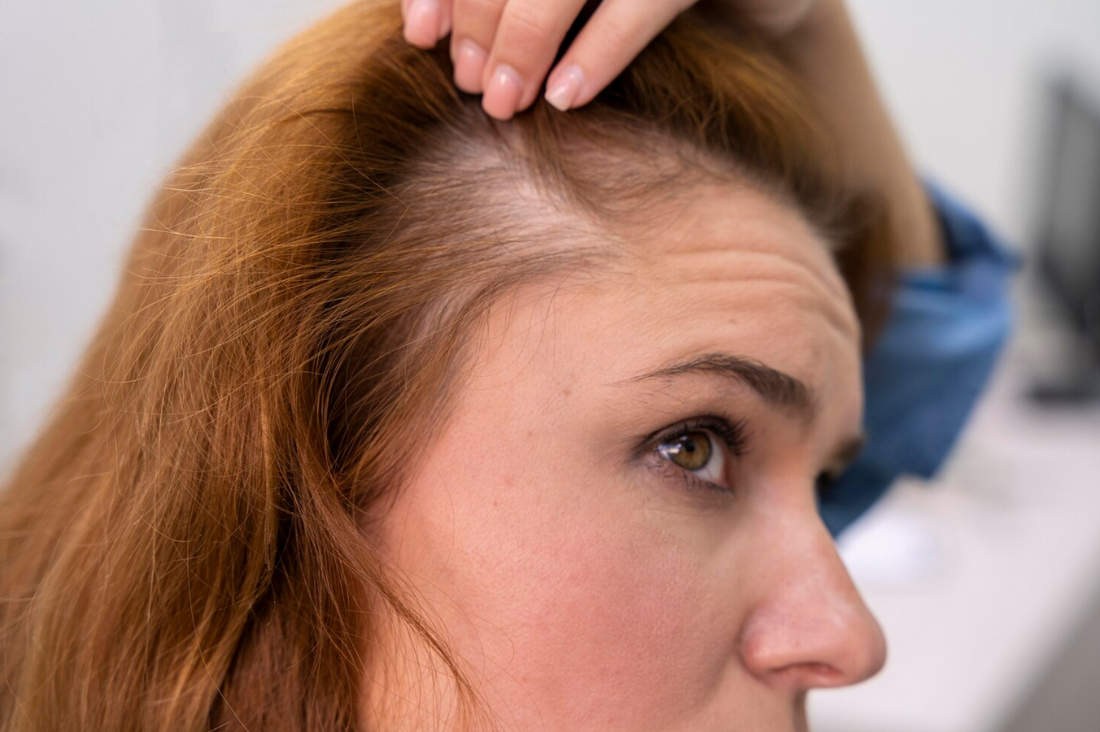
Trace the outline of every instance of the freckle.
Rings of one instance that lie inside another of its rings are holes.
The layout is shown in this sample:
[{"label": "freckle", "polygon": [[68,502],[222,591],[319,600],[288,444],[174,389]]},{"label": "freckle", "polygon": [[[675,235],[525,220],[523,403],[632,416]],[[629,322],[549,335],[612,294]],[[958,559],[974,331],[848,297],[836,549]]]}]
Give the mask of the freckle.
[{"label": "freckle", "polygon": [[568,387],[567,387],[562,390],[562,395],[565,397],[569,397],[572,393],[570,388]]}]

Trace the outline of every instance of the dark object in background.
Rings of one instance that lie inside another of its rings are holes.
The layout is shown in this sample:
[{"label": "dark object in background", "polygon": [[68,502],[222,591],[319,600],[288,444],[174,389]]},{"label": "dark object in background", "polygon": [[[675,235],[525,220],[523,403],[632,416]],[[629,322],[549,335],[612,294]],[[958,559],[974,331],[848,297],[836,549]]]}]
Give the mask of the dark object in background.
[{"label": "dark object in background", "polygon": [[1031,397],[1038,401],[1080,401],[1100,396],[1100,97],[1091,97],[1070,76],[1062,76],[1049,85],[1051,108],[1045,175],[1040,179],[1038,231],[1035,252],[1037,285],[1044,303],[1066,329],[1067,346],[1064,352],[1054,354],[1033,373]]}]

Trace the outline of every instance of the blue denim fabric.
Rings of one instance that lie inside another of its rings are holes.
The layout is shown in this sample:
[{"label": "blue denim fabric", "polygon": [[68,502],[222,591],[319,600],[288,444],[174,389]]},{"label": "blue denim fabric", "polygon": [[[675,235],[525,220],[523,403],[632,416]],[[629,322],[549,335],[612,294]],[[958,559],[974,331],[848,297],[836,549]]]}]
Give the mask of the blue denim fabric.
[{"label": "blue denim fabric", "polygon": [[1006,285],[1020,263],[972,213],[937,187],[929,184],[925,186],[938,212],[950,260],[942,266],[903,272],[890,320],[865,362],[865,428],[868,440],[856,462],[821,496],[820,510],[824,523],[836,537],[883,495],[895,478],[904,475],[931,478],[945,461],[991,373],[1013,323]]}]

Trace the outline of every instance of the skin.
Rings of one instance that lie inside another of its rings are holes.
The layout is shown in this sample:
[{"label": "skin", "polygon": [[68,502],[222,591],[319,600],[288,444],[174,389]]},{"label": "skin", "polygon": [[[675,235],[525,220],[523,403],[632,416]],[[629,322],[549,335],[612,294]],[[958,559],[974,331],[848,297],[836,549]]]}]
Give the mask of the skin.
[{"label": "skin", "polygon": [[[686,205],[631,243],[614,267],[522,288],[497,302],[474,341],[476,357],[445,427],[425,449],[416,477],[398,494],[378,533],[380,551],[445,635],[503,729],[554,732],[705,732],[806,730],[804,700],[809,689],[854,684],[878,672],[886,657],[882,632],[855,589],[815,508],[815,477],[840,469],[859,433],[862,409],[859,328],[847,291],[823,243],[796,212],[747,187],[701,187]],[[366,718],[400,699],[415,699],[420,711],[403,709],[393,729],[430,729],[433,716],[448,717],[451,698],[445,684],[424,692],[424,675],[411,660],[426,657],[391,632],[378,642],[400,671],[381,684],[368,673]],[[746,436],[739,456],[709,435],[714,451],[703,468],[690,472],[668,458],[669,429],[710,413],[744,421]],[[751,360],[802,381],[810,394],[804,405],[793,390],[767,397],[717,366],[716,353]],[[645,378],[638,376],[702,358],[713,367]]]}]

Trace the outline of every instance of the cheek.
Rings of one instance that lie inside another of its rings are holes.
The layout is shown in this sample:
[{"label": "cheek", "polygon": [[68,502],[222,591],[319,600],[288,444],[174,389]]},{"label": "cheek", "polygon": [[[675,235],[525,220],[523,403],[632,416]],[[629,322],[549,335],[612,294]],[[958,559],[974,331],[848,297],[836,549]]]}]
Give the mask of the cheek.
[{"label": "cheek", "polygon": [[597,729],[641,729],[655,721],[672,722],[684,708],[685,694],[700,694],[708,687],[707,652],[701,642],[707,635],[714,642],[713,628],[700,628],[700,611],[705,590],[703,578],[674,552],[664,553],[664,547],[625,534],[583,538],[556,556],[544,558],[545,576],[553,579],[514,608],[524,640],[523,670],[528,686],[568,729],[580,729],[584,720]]},{"label": "cheek", "polygon": [[737,623],[716,616],[715,581],[708,577],[704,560],[659,527],[660,516],[647,513],[627,494],[594,501],[598,488],[555,492],[554,501],[539,501],[536,491],[522,496],[508,477],[494,476],[498,481],[479,484],[478,499],[448,502],[444,513],[421,504],[418,533],[435,538],[420,545],[417,562],[431,580],[432,605],[445,605],[444,619],[456,650],[487,682],[495,705],[505,706],[504,717],[552,729],[634,730],[675,723],[713,692],[729,659]]}]

